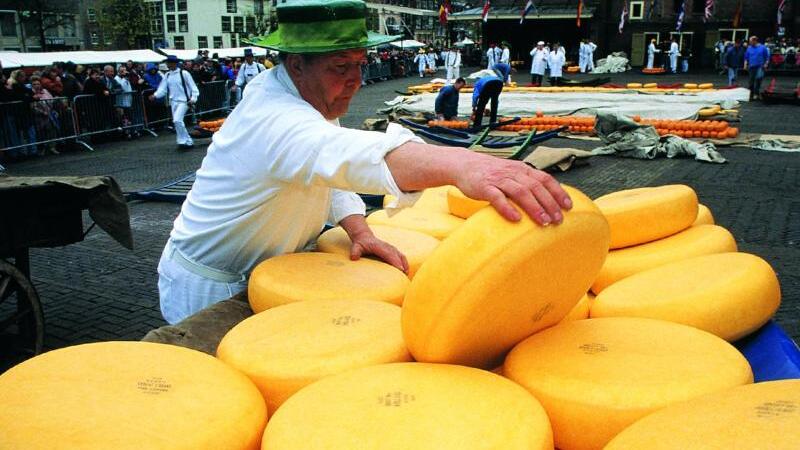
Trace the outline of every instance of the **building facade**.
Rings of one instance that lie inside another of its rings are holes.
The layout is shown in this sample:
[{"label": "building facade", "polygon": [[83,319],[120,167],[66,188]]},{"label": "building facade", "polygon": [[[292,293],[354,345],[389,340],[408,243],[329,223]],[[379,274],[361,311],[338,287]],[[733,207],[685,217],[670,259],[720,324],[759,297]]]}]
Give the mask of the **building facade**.
[{"label": "building facade", "polygon": [[0,51],[36,52],[49,51],[79,50],[83,48],[83,29],[80,22],[81,17],[77,13],[60,12],[43,14],[41,23],[27,11],[8,9],[4,10],[0,9]]},{"label": "building facade", "polygon": [[[434,45],[444,44],[448,38],[448,28],[439,22],[439,9],[441,5],[441,0],[373,0],[367,2],[371,28],[375,31],[386,34],[402,35],[407,39],[413,39]],[[464,3],[451,2],[451,7],[455,12],[463,9]]]}]

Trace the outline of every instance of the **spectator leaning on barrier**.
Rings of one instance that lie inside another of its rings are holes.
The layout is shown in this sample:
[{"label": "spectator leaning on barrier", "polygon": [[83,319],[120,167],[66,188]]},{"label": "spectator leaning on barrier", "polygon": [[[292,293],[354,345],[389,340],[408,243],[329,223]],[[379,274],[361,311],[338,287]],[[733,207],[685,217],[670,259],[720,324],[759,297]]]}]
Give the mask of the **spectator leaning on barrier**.
[{"label": "spectator leaning on barrier", "polygon": [[145,89],[150,89],[157,90],[163,78],[158,69],[157,65],[154,63],[148,63],[145,68],[145,72],[142,78],[145,83]]},{"label": "spectator leaning on barrier", "polygon": [[133,118],[132,114],[133,94],[134,89],[129,78],[130,76],[126,66],[120,65],[118,68],[115,80],[120,85],[120,91],[115,98],[115,107],[119,122],[123,128],[125,136],[128,139],[139,135],[138,131],[131,130],[130,126]]},{"label": "spectator leaning on barrier", "polygon": [[189,148],[193,147],[193,142],[184,124],[184,117],[189,108],[197,102],[199,95],[199,91],[190,74],[185,70],[178,68],[179,59],[173,55],[169,55],[166,60],[167,65],[169,70],[160,84],[155,94],[150,96],[150,100],[158,99],[168,97],[170,103],[172,114],[172,118],[176,134],[176,142],[180,148]]},{"label": "spectator leaning on barrier", "polygon": [[84,86],[83,93],[89,95],[94,95],[100,97],[106,97],[110,96],[110,91],[101,80],[102,76],[98,69],[90,68],[87,72],[87,78]]},{"label": "spectator leaning on barrier", "polygon": [[[55,121],[55,113],[53,109],[53,95],[45,88],[41,82],[43,78],[37,77],[31,77],[31,86],[34,101],[32,105],[34,116],[35,129],[38,142],[50,140],[57,137],[57,131],[58,127]],[[60,153],[55,149],[55,142],[50,142],[40,145],[44,148],[39,152],[39,156],[44,156],[47,152],[56,155]]]},{"label": "spectator leaning on barrier", "polygon": [[44,68],[40,81],[42,87],[55,97],[59,97],[63,95],[63,85],[55,66],[51,66]]},{"label": "spectator leaning on barrier", "polygon": [[[34,126],[31,110],[31,104],[34,100],[32,90],[26,85],[27,81],[27,76],[23,70],[17,69],[11,73],[6,83],[8,91],[7,94],[7,101],[12,102],[20,102],[11,106],[6,110],[8,114],[14,122],[13,128],[12,145],[18,145],[24,142],[33,144],[36,140]],[[9,157],[24,156],[36,153],[35,145],[12,151]]]}]

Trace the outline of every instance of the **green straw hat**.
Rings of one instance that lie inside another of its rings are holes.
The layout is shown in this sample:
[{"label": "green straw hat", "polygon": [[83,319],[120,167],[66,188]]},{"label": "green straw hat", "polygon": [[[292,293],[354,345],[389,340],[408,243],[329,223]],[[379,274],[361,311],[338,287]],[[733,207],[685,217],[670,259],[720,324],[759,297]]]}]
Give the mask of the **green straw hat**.
[{"label": "green straw hat", "polygon": [[278,30],[269,35],[244,41],[250,44],[282,52],[300,54],[333,52],[343,50],[373,47],[399,40],[402,36],[390,36],[367,31],[366,24],[366,4],[360,0],[296,0],[277,5]]}]

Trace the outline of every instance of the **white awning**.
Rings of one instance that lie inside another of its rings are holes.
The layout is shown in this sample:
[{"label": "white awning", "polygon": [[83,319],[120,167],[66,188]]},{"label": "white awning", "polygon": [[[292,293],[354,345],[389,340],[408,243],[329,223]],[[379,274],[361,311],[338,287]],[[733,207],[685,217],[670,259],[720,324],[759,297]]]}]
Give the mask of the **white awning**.
[{"label": "white awning", "polygon": [[119,51],[83,51],[49,52],[18,53],[12,52],[0,52],[0,60],[5,68],[30,67],[41,67],[49,65],[55,62],[65,62],[70,61],[76,64],[90,65],[105,64],[114,64],[123,63],[129,60],[137,62],[157,62],[163,60],[164,56],[151,50],[121,50]]},{"label": "white awning", "polygon": [[234,48],[213,48],[191,49],[183,49],[163,48],[158,50],[165,55],[173,55],[183,60],[190,60],[196,58],[199,50],[207,50],[210,58],[216,53],[221,58],[244,58],[244,50],[250,48],[253,52],[254,56],[264,56],[268,54],[276,54],[276,52],[270,51],[264,48],[258,47],[238,47]]},{"label": "white awning", "polygon": [[476,43],[472,40],[468,38],[463,38],[465,39],[461,41],[456,43],[455,45],[460,46],[472,45]]},{"label": "white awning", "polygon": [[390,45],[400,48],[418,48],[427,46],[424,43],[411,39],[410,40],[406,40],[391,42]]}]

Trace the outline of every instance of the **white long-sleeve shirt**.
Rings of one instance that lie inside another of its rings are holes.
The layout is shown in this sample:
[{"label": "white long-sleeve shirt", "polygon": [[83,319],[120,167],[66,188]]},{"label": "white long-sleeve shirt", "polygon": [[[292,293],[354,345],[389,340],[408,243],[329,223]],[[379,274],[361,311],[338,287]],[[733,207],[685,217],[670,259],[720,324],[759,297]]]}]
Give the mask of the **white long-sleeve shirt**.
[{"label": "white long-sleeve shirt", "polygon": [[131,94],[133,90],[129,81],[128,78],[117,75],[115,79],[119,84],[123,92],[116,94],[115,103],[116,106],[125,108],[132,106],[132,94]]},{"label": "white long-sleeve shirt", "polygon": [[301,97],[282,64],[260,74],[247,85],[247,94],[214,137],[171,233],[171,242],[184,256],[195,262],[217,270],[246,275],[261,261],[269,257],[300,250],[320,233],[327,220],[335,223],[352,214],[365,214],[365,205],[354,192],[396,195],[404,202],[412,199],[398,188],[384,159],[387,153],[409,141],[423,142],[409,131],[392,123],[385,133],[338,127],[338,121],[329,121]]},{"label": "white long-sleeve shirt", "polygon": [[660,53],[660,50],[656,48],[655,44],[651,42],[648,47],[648,55],[653,55],[656,53]]},{"label": "white long-sleeve shirt", "polygon": [[535,48],[529,53],[532,58],[531,74],[543,75],[545,71],[548,56],[548,52],[544,49]]},{"label": "white long-sleeve shirt", "polygon": [[508,48],[504,48],[502,51],[501,55],[500,60],[501,63],[510,64],[510,51]]},{"label": "white long-sleeve shirt", "polygon": [[[177,68],[174,70],[167,72],[154,95],[157,98],[162,98],[168,94],[170,102],[187,102],[186,94],[187,92],[192,102],[197,102],[199,95],[199,91],[190,74],[188,71]],[[183,82],[181,80],[182,76]]]},{"label": "white long-sleeve shirt", "polygon": [[461,53],[457,51],[451,51],[446,54],[445,62],[445,66],[448,67],[455,68],[460,67],[461,63]]},{"label": "white long-sleeve shirt", "polygon": [[239,68],[235,82],[236,86],[241,87],[245,85],[262,72],[267,70],[265,66],[257,62],[253,62],[252,64],[248,64],[245,62]]},{"label": "white long-sleeve shirt", "polygon": [[563,66],[565,62],[565,54],[560,50],[551,51],[548,57],[548,64],[550,68],[550,77],[563,77]]},{"label": "white long-sleeve shirt", "polygon": [[496,53],[494,48],[489,48],[487,51],[487,61],[488,61],[487,65],[490,70],[496,63],[497,62],[496,57]]},{"label": "white long-sleeve shirt", "polygon": [[672,42],[670,46],[669,55],[672,56],[676,56],[680,55],[680,51],[679,46],[677,42]]}]

